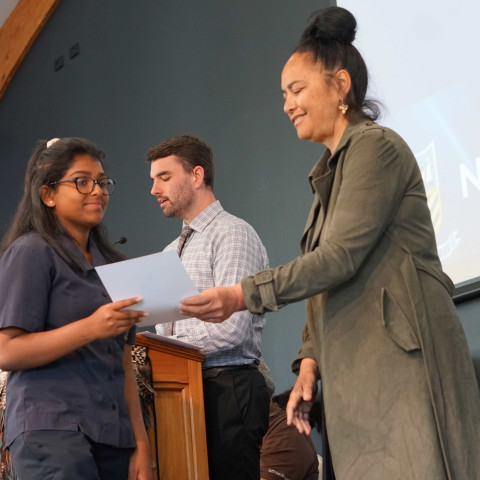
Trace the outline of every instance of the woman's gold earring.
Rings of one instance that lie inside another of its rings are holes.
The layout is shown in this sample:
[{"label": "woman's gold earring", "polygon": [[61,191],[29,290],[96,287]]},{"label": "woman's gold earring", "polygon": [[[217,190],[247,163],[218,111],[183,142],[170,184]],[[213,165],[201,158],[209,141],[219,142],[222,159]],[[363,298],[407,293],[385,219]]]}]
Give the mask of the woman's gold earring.
[{"label": "woman's gold earring", "polygon": [[348,111],[349,106],[348,105],[344,103],[343,99],[342,98],[341,103],[338,107],[338,108],[345,116],[347,109]]}]

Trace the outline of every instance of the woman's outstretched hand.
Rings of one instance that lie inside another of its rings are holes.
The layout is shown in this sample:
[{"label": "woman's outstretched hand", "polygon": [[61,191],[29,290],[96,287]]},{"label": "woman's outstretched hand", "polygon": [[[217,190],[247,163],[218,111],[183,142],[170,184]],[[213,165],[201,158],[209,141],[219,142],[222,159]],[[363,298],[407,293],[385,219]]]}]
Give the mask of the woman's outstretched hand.
[{"label": "woman's outstretched hand", "polygon": [[311,430],[311,426],[309,422],[309,416],[311,408],[318,390],[317,382],[319,377],[318,372],[318,368],[315,360],[305,357],[302,361],[299,373],[298,378],[290,394],[286,409],[288,425],[294,425],[300,433],[304,433],[310,436]]},{"label": "woman's outstretched hand", "polygon": [[205,290],[198,295],[184,299],[181,303],[179,309],[180,313],[205,321],[215,323],[220,323],[230,317],[233,313],[246,309],[244,298],[240,284],[232,286],[211,288]]}]

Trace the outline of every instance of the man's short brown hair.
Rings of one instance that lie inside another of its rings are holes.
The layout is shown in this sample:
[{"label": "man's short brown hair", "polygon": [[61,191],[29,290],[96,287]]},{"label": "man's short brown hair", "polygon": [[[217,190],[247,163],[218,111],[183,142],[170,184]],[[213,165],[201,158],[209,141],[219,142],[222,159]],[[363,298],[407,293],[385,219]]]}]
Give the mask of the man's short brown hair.
[{"label": "man's short brown hair", "polygon": [[206,186],[213,189],[214,177],[214,168],[213,153],[211,147],[206,143],[197,137],[189,135],[180,135],[164,141],[152,147],[147,151],[146,158],[147,162],[152,162],[159,159],[174,155],[180,159],[185,171],[190,172],[197,166],[201,166],[204,171],[204,182]]}]

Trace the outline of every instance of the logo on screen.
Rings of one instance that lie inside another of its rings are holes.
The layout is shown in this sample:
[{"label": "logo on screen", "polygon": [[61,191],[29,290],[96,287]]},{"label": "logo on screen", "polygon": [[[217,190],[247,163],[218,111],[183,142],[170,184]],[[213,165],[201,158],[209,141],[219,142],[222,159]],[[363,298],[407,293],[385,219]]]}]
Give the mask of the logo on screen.
[{"label": "logo on screen", "polygon": [[[443,217],[438,170],[434,143],[433,141],[423,150],[415,155],[418,164],[423,178],[426,192],[428,206],[430,210],[435,233],[437,236],[442,223]],[[438,251],[440,259],[442,260],[450,256],[461,240],[458,235],[458,231],[453,231],[448,237],[446,241],[438,245]]]}]

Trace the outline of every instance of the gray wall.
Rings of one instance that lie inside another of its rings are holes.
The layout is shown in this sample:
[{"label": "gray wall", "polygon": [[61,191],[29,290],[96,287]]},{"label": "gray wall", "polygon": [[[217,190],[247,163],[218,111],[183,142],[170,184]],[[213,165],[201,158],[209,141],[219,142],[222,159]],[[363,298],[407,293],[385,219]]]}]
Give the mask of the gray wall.
[{"label": "gray wall", "polygon": [[[299,141],[282,108],[280,72],[312,11],[336,3],[332,0],[241,0],[177,0],[173,1],[141,0],[134,2],[127,0],[62,0],[23,63],[0,103],[0,158],[3,174],[0,178],[0,229],[2,234],[19,201],[26,162],[36,140],[59,136],[82,136],[93,140],[107,152],[118,187],[112,198],[106,220],[112,240],[125,234],[129,242],[121,248],[130,257],[157,252],[178,235],[180,221],[164,218],[155,200],[149,195],[150,181],[143,155],[149,146],[175,134],[190,133],[202,137],[212,145],[217,163],[216,194],[226,209],[250,222],[258,232],[268,250],[272,266],[284,263],[299,253],[298,244],[312,198],[305,177],[323,150],[321,146]],[[299,349],[304,316],[304,304],[298,303],[269,316],[263,342],[264,358],[271,369],[279,392],[294,385],[289,363]],[[466,324],[472,349],[479,349],[478,320],[479,302],[475,300],[461,307],[460,312]],[[68,59],[68,49],[78,41],[81,53],[73,60]],[[53,61],[64,54],[65,66],[56,73],[53,69]]]}]

